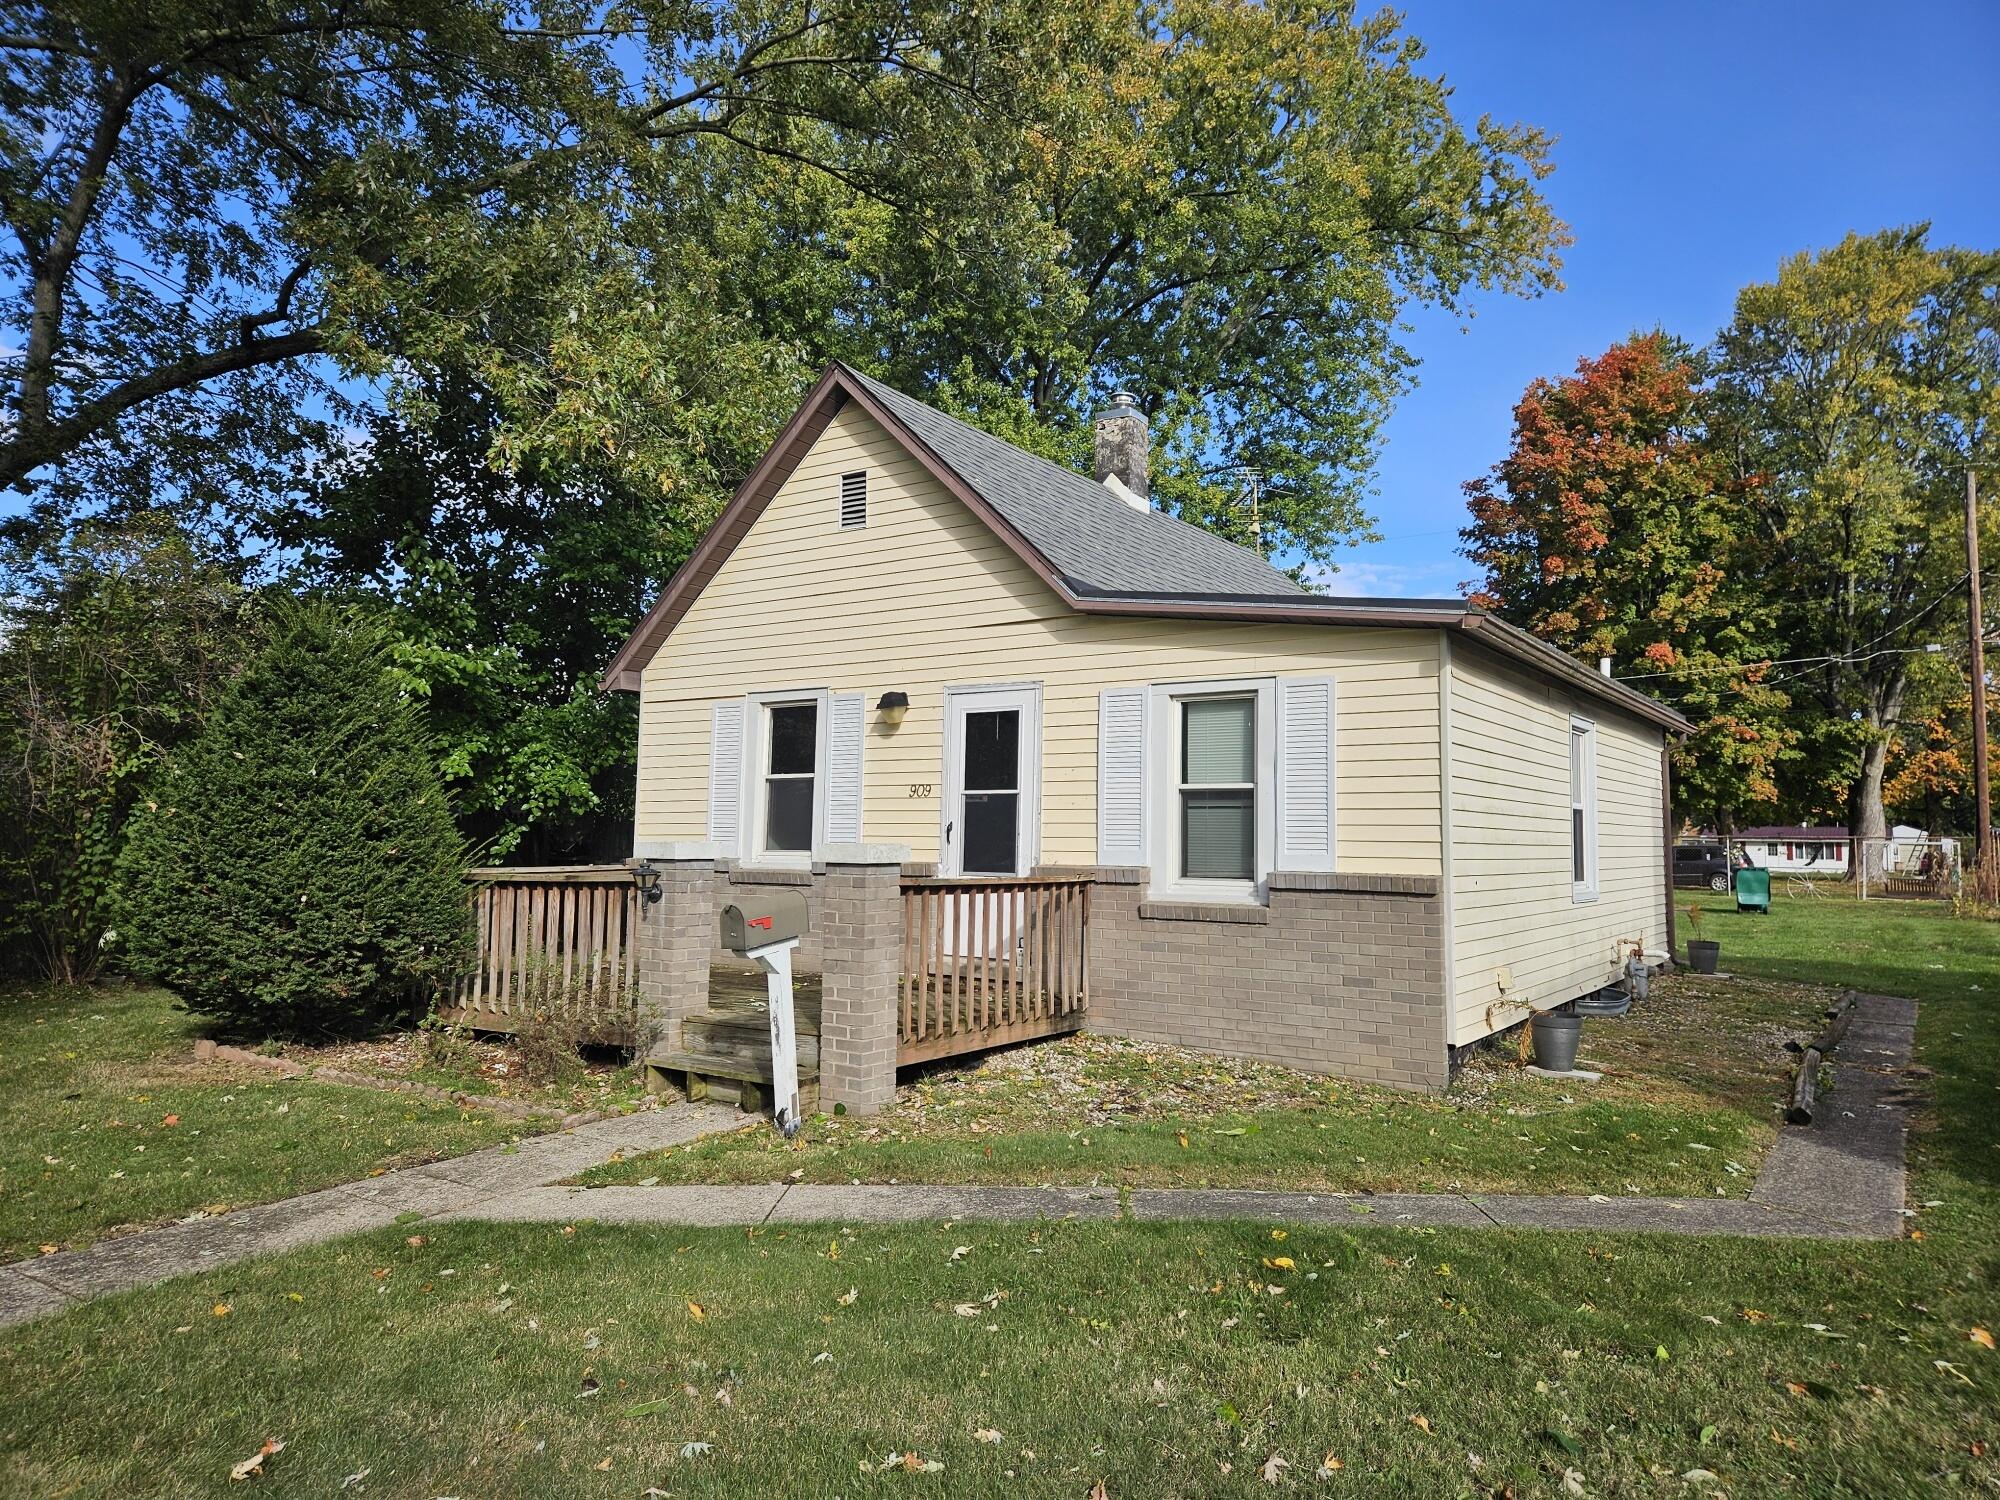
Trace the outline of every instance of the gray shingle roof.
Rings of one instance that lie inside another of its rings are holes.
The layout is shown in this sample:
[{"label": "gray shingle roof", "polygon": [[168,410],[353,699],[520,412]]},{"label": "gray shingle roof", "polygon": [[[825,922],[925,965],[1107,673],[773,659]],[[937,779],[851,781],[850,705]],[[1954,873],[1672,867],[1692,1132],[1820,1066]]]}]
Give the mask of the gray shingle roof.
[{"label": "gray shingle roof", "polygon": [[1002,517],[1080,593],[1297,598],[1306,592],[1254,552],[1156,511],[1139,511],[1098,482],[989,434],[853,370],[842,367]]}]

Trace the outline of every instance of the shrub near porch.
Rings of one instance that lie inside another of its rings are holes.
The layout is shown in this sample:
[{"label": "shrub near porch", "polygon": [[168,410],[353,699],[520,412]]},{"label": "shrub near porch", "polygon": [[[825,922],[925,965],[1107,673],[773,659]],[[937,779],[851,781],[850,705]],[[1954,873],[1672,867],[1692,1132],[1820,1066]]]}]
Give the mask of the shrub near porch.
[{"label": "shrub near porch", "polygon": [[671,1151],[607,1164],[581,1177],[586,1184],[809,1181],[1246,1186],[1338,1190],[1585,1192],[1742,1196],[1773,1138],[1791,1060],[1783,1042],[1815,1032],[1835,990],[1765,980],[1707,981],[1676,975],[1624,1019],[1587,1022],[1583,1056],[1608,1073],[1597,1085],[1529,1077],[1508,1048],[1478,1055],[1442,1098],[1413,1095],[1192,1051],[1084,1035],[1016,1049],[962,1069],[938,1070],[899,1089],[896,1105],[873,1118],[816,1117],[788,1145],[764,1122]]}]

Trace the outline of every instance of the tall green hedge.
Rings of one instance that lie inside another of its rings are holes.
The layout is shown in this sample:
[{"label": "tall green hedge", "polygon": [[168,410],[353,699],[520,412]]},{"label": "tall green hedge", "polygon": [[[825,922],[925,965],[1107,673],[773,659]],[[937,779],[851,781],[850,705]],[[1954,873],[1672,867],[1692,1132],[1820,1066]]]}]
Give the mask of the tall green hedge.
[{"label": "tall green hedge", "polygon": [[393,1009],[420,1002],[465,961],[471,937],[464,850],[416,708],[392,677],[384,635],[347,613],[319,603],[281,606],[265,646],[222,698],[199,735],[178,755],[139,813],[121,860],[119,948],[130,968],[176,992],[190,1008],[257,1035],[352,1029]]}]

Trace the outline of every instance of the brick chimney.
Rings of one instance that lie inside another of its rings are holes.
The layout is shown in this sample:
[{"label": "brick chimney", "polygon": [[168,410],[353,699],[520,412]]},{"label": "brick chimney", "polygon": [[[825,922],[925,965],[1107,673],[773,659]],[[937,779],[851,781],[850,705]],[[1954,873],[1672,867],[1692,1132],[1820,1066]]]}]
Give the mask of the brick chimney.
[{"label": "brick chimney", "polygon": [[1133,393],[1121,390],[1111,394],[1106,405],[1094,417],[1095,477],[1137,510],[1150,511],[1149,452],[1149,425]]}]

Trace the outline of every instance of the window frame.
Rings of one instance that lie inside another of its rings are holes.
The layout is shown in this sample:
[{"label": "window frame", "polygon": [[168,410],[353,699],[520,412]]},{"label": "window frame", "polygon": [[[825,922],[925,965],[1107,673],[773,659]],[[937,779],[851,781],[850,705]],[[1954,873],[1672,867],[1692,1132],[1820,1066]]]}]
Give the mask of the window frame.
[{"label": "window frame", "polygon": [[[748,816],[742,819],[743,845],[738,854],[745,867],[810,870],[821,855],[826,840],[828,724],[830,689],[803,689],[749,694],[745,731],[744,776],[750,804]],[[811,706],[815,709],[812,818],[808,850],[771,850],[766,847],[768,832],[768,795],[771,711],[775,708]]]},{"label": "window frame", "polygon": [[[1277,778],[1276,685],[1275,677],[1204,680],[1156,684],[1150,687],[1147,794],[1151,872],[1149,895],[1156,899],[1223,904],[1262,904],[1268,897],[1268,882],[1275,860]],[[1253,869],[1249,881],[1183,876],[1183,704],[1191,699],[1250,699],[1254,702]]]},{"label": "window frame", "polygon": [[[1565,811],[1567,866],[1571,875],[1572,901],[1577,904],[1594,903],[1599,897],[1599,792],[1597,768],[1597,726],[1594,720],[1573,714],[1569,720],[1568,755]],[[1579,851],[1584,871],[1579,879],[1576,874]]]}]

